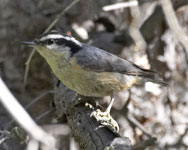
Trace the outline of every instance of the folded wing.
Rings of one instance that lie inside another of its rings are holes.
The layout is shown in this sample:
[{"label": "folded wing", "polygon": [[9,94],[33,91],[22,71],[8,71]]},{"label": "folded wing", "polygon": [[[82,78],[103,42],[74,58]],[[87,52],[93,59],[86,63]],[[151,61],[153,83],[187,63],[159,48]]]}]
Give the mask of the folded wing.
[{"label": "folded wing", "polygon": [[98,72],[117,72],[123,74],[142,77],[142,79],[146,81],[151,81],[160,84],[164,86],[165,86],[169,85],[162,80],[157,72],[145,69],[143,69],[139,67],[133,63],[129,61],[123,59],[117,56],[100,49],[92,46],[88,47],[85,44],[83,51],[74,54],[76,55],[78,65],[87,70]]}]

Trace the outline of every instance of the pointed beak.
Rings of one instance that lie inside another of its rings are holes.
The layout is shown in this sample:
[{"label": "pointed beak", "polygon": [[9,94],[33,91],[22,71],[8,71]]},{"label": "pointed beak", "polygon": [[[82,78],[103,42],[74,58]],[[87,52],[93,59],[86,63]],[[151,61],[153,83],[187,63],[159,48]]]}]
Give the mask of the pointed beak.
[{"label": "pointed beak", "polygon": [[29,42],[31,41],[23,41],[25,42],[21,42],[21,44],[28,45],[29,46],[33,46],[31,47],[38,45],[33,41]]}]

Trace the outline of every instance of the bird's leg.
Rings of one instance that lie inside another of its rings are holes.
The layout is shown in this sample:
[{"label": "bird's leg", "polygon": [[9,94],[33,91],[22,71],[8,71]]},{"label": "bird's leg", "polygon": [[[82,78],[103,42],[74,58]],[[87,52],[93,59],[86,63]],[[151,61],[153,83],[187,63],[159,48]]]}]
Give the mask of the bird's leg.
[{"label": "bird's leg", "polygon": [[110,112],[111,109],[114,101],[114,95],[112,95],[111,98],[110,104],[108,106],[105,112],[102,112],[98,109],[91,114],[91,116],[94,116],[97,120],[98,121],[103,125],[106,126],[113,131],[117,133],[119,131],[119,127],[116,121],[111,117]]},{"label": "bird's leg", "polygon": [[113,104],[114,102],[114,98],[115,100],[114,95],[112,95],[111,98],[110,104],[108,106],[105,112],[110,116],[110,112]]}]

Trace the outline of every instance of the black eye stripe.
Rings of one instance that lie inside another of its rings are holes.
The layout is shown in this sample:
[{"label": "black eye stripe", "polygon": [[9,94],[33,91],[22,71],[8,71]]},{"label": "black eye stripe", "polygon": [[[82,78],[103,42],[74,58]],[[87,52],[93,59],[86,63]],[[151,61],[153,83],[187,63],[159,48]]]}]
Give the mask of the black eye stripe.
[{"label": "black eye stripe", "polygon": [[49,39],[48,41],[47,39],[47,44],[50,45],[54,43],[55,41],[51,39]]},{"label": "black eye stripe", "polygon": [[71,52],[71,56],[75,53],[81,49],[81,45],[78,44],[71,40],[69,40],[62,38],[58,38],[56,39],[47,39],[43,41],[39,41],[40,44],[45,45],[49,45],[56,44],[63,47],[69,47]]},{"label": "black eye stripe", "polygon": [[55,39],[55,43],[59,45],[64,45],[69,41],[62,38],[59,39]]},{"label": "black eye stripe", "polygon": [[44,45],[50,45],[57,42],[55,42],[55,39],[54,39],[47,39],[43,41],[38,41],[37,43]]},{"label": "black eye stripe", "polygon": [[73,41],[62,38],[58,39],[56,39],[55,42],[57,45],[64,45],[65,47],[69,47],[71,52],[71,56],[75,53],[79,51],[81,49],[81,45],[79,45]]},{"label": "black eye stripe", "polygon": [[46,45],[50,45],[55,43],[59,45],[63,45],[68,41],[64,39],[47,39],[43,41],[38,41],[36,42],[42,44]]}]

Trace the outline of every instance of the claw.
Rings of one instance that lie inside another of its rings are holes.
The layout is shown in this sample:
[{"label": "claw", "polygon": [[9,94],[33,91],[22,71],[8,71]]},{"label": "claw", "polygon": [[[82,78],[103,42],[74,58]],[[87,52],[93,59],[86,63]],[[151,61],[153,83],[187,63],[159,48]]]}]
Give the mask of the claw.
[{"label": "claw", "polygon": [[114,101],[114,96],[112,96],[111,101],[107,108],[105,112],[102,112],[98,109],[91,114],[91,118],[93,115],[96,119],[98,121],[103,125],[108,127],[108,128],[114,132],[118,133],[119,131],[119,127],[116,121],[111,117],[110,112],[111,109]]}]

